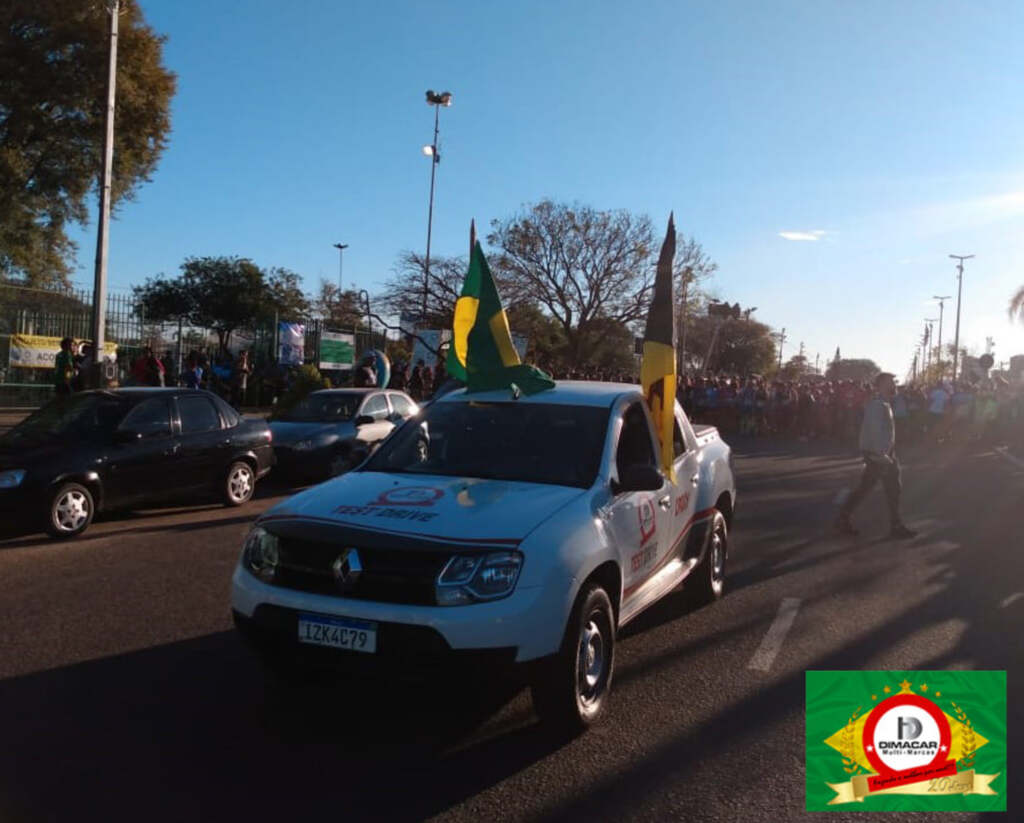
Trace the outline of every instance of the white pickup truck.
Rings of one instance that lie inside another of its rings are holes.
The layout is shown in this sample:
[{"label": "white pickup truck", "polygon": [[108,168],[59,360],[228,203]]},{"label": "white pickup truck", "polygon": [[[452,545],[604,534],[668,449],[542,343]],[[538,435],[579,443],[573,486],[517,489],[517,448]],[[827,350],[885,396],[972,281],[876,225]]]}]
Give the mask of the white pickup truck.
[{"label": "white pickup truck", "polygon": [[517,397],[508,391],[467,395],[462,389],[442,397],[398,429],[358,469],[293,496],[262,515],[246,538],[233,581],[232,606],[236,626],[273,670],[309,665],[390,664],[407,671],[466,663],[527,663],[535,706],[543,720],[577,731],[595,722],[608,703],[617,630],[685,580],[702,600],[721,597],[736,493],[729,449],[712,426],[694,429],[676,404],[674,481],[660,472],[654,428],[638,385],[565,381],[536,395]]}]

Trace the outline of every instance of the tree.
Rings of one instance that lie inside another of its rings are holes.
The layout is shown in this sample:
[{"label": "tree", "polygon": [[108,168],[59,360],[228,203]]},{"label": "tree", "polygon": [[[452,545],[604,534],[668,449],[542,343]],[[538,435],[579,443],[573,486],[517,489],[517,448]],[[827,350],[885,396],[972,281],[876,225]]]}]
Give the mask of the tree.
[{"label": "tree", "polygon": [[851,380],[856,382],[871,381],[882,369],[871,359],[841,359],[830,364],[826,373],[827,380]]},{"label": "tree", "polygon": [[365,317],[365,309],[360,304],[358,293],[353,290],[342,290],[335,284],[325,279],[321,279],[319,290],[312,303],[313,310],[329,328],[344,329],[360,328],[364,325]]},{"label": "tree", "polygon": [[597,320],[625,324],[644,318],[651,295],[653,277],[652,254],[654,246],[650,219],[623,211],[600,211],[587,206],[571,205],[544,200],[509,218],[494,221],[487,241],[501,250],[493,266],[502,283],[505,301],[527,300],[543,308],[560,326],[567,342],[567,356],[570,363],[577,366],[586,360],[586,343]]},{"label": "tree", "polygon": [[674,294],[676,305],[676,326],[679,337],[677,369],[682,372],[687,357],[689,322],[700,312],[706,301],[706,296],[700,286],[712,277],[718,267],[704,251],[702,246],[692,237],[687,238],[682,232],[677,232],[676,241],[676,253],[674,261]]},{"label": "tree", "polygon": [[176,280],[161,276],[147,280],[146,285],[133,289],[141,311],[148,320],[182,320],[191,325],[212,329],[217,335],[221,352],[227,351],[233,331],[242,328],[249,328],[278,316],[283,320],[296,321],[303,319],[308,311],[308,303],[298,286],[298,275],[283,269],[272,269],[268,275],[250,260],[236,257],[187,258],[182,267],[182,275]]},{"label": "tree", "polygon": [[690,338],[689,355],[697,365],[701,364],[709,351],[715,328],[719,325],[719,333],[711,359],[706,365],[706,369],[742,375],[767,372],[776,361],[777,351],[770,326],[751,319],[731,319],[721,320],[702,314],[693,318],[690,324]]},{"label": "tree", "polygon": [[[465,257],[431,257],[429,276],[427,282],[426,318],[416,324],[421,328],[442,329],[451,327],[454,314],[454,307],[462,288],[468,265]],[[375,303],[387,313],[395,316],[419,319],[423,305],[425,257],[417,252],[407,251],[401,253],[393,271],[384,284],[383,291],[375,297]]]},{"label": "tree", "polygon": [[1011,298],[1009,306],[1009,315],[1011,320],[1016,319],[1024,323],[1024,286],[1021,286],[1014,294]]},{"label": "tree", "polygon": [[[8,0],[0,5],[0,192],[0,277],[18,277],[33,285],[66,284],[77,249],[66,233],[68,223],[88,221],[87,197],[97,193],[104,139],[109,38],[105,3],[77,0]],[[175,76],[164,67],[162,51],[165,38],[156,34],[146,23],[136,1],[122,0],[119,21],[112,204],[131,198],[141,183],[150,179],[167,144],[170,127],[170,102],[175,90]]]},{"label": "tree", "polygon": [[797,381],[813,371],[806,356],[801,354],[797,354],[790,358],[778,372],[779,379],[786,381]]}]

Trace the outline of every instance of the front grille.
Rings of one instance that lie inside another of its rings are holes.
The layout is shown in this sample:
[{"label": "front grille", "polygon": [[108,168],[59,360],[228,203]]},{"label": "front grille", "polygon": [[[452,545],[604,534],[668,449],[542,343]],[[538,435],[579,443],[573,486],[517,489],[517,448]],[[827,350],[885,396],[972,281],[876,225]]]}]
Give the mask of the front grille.
[{"label": "front grille", "polygon": [[279,565],[272,584],[291,589],[363,600],[418,605],[431,605],[435,603],[434,587],[436,578],[451,555],[450,551],[422,550],[404,550],[356,546],[363,571],[353,588],[342,591],[336,583],[332,569],[334,562],[350,544],[282,538],[279,547]]}]

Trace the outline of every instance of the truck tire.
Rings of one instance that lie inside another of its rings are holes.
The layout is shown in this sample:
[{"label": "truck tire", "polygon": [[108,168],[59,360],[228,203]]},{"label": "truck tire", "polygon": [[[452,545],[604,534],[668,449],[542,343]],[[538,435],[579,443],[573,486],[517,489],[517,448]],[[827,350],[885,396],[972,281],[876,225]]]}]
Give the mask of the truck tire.
[{"label": "truck tire", "polygon": [[560,651],[537,670],[531,683],[531,692],[535,710],[544,724],[558,732],[577,735],[596,723],[606,711],[614,667],[615,625],[614,611],[608,595],[600,585],[591,582],[580,592],[569,619]]},{"label": "truck tire", "polygon": [[725,569],[728,545],[728,530],[724,515],[716,509],[708,529],[707,546],[705,555],[696,573],[694,582],[693,593],[696,603],[702,605],[716,601],[723,596],[725,588]]}]

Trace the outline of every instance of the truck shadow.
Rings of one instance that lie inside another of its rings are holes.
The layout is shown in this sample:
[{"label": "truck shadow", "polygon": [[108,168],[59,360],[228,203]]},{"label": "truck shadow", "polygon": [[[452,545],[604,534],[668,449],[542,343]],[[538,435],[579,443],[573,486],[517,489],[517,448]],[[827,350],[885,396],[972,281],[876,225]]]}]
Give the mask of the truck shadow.
[{"label": "truck shadow", "polygon": [[[546,734],[536,722],[525,694],[509,705],[523,688],[518,678],[419,683],[328,677],[284,691],[266,686],[259,665],[230,630],[182,642],[0,681],[0,722],[6,743],[0,751],[0,820],[79,819],[83,809],[104,810],[104,820],[137,819],[142,808],[147,820],[303,819],[344,807],[346,819],[419,819],[479,791],[558,749],[563,742]],[[504,709],[500,722],[488,729],[485,722]],[[479,738],[467,748],[467,735]],[[61,791],[53,790],[57,774]]]}]

